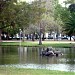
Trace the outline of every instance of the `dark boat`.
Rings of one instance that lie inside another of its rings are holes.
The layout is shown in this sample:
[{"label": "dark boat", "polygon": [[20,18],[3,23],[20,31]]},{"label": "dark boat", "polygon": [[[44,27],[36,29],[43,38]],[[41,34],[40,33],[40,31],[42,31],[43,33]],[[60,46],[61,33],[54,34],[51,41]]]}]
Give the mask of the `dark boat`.
[{"label": "dark boat", "polygon": [[62,52],[60,51],[47,48],[47,49],[42,51],[40,55],[45,56],[57,56],[62,55]]}]

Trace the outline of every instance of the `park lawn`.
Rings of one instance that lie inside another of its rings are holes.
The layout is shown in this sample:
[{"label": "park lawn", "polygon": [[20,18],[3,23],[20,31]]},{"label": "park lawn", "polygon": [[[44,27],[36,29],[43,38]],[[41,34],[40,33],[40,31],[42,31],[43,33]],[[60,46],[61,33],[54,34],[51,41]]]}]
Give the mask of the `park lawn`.
[{"label": "park lawn", "polygon": [[42,69],[25,69],[21,68],[7,67],[0,67],[0,75],[75,75],[75,72],[69,72],[59,71],[55,71]]},{"label": "park lawn", "polygon": [[48,42],[43,42],[42,45],[39,45],[38,42],[35,42],[28,41],[24,42],[20,42],[22,43],[18,42],[0,42],[0,46],[20,46],[21,43],[21,46],[31,47],[35,46],[33,47],[45,47],[46,45],[46,47],[50,46],[55,47],[73,47],[75,44],[75,43],[68,43],[56,42],[58,43],[54,42],[56,43]]}]

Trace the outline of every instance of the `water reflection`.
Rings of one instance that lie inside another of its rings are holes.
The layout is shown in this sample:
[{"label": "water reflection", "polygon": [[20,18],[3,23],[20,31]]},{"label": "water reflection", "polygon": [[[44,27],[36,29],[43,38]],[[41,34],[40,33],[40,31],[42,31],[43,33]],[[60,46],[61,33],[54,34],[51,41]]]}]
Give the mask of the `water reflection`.
[{"label": "water reflection", "polygon": [[0,64],[9,64],[13,63],[11,64],[18,63],[18,54],[16,49],[18,48],[16,47],[9,46],[11,47],[4,46],[6,47],[0,46]]},{"label": "water reflection", "polygon": [[57,70],[66,71],[75,71],[75,52],[74,48],[55,48],[53,49],[58,50],[62,52],[63,52],[64,55],[62,56],[55,57],[57,56],[50,57],[44,56],[40,56],[41,51],[46,48],[39,47],[41,48],[35,47],[23,47],[19,46],[21,47],[13,46],[15,47],[11,46],[0,46],[0,65],[2,66],[6,66],[4,65],[9,66],[7,65],[12,66],[13,66],[21,68],[33,68],[38,69],[36,68],[43,69]]}]

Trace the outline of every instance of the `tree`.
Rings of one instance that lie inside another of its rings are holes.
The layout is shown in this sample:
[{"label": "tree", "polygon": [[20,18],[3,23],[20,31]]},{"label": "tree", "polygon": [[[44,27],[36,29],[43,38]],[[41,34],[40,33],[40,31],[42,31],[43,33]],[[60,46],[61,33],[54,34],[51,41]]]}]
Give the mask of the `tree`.
[{"label": "tree", "polygon": [[[56,8],[56,14],[55,12],[56,16],[55,14],[56,17],[55,17],[57,20],[57,14],[58,16],[61,20],[63,24],[63,26],[62,24],[63,30],[65,33],[66,34],[69,36],[70,36],[70,40],[71,40],[71,36],[74,35],[75,35],[74,33],[75,31],[75,4],[70,4],[72,3],[70,0],[65,1],[68,2],[66,3],[71,5],[68,7],[62,7],[62,6],[58,4]],[[70,2],[71,2],[71,3],[70,3]]]},{"label": "tree", "polygon": [[70,15],[68,19],[65,23],[67,25],[63,26],[65,27],[65,30],[70,37],[70,41],[71,40],[71,36],[74,35],[75,35],[75,4],[71,4],[68,9],[69,9]]},{"label": "tree", "polygon": [[25,34],[25,30],[29,25],[34,24],[36,24],[39,20],[40,22],[41,16],[39,16],[39,12],[41,12],[41,15],[44,11],[44,9],[43,8],[39,8],[36,4],[35,6],[36,2],[37,1],[34,2],[30,4],[29,4],[25,2],[23,2],[19,3],[19,6],[20,8],[17,14],[17,20],[16,18],[17,23],[23,31],[23,34]]},{"label": "tree", "polygon": [[[10,28],[13,26],[14,28],[15,23],[14,19],[15,21],[15,13],[16,13],[14,9],[16,5],[15,5],[17,2],[17,0],[1,0],[0,3],[0,40],[1,38],[1,33],[3,29],[3,32],[6,28]],[[10,25],[11,27],[9,27]]]},{"label": "tree", "polygon": [[45,13],[45,9],[42,4],[44,3],[40,0],[39,1],[35,1],[34,3],[34,7],[38,7],[38,11],[35,15],[37,23],[36,21],[37,25],[38,23],[39,29],[39,45],[43,44],[42,43],[42,36],[41,38],[42,30],[42,23],[41,22],[43,17],[43,13]]}]

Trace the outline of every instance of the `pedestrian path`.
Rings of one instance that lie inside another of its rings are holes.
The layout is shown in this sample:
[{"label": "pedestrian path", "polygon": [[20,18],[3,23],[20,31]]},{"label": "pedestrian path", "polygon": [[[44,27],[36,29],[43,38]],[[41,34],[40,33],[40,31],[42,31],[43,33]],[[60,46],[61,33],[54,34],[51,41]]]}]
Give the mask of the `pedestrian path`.
[{"label": "pedestrian path", "polygon": [[[75,43],[75,41],[42,41],[42,43]],[[3,40],[5,41],[0,41],[3,42],[23,42],[20,40]],[[29,42],[36,43],[40,41],[27,41],[27,40],[24,42]]]}]

